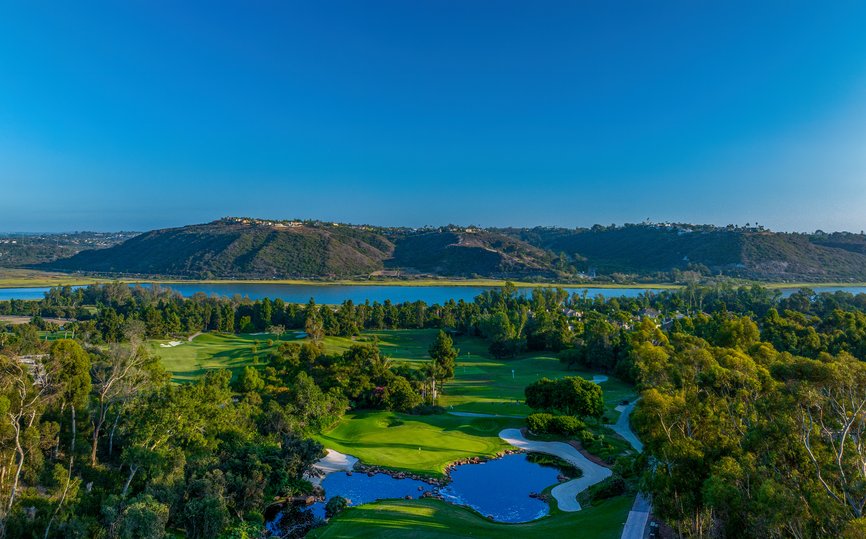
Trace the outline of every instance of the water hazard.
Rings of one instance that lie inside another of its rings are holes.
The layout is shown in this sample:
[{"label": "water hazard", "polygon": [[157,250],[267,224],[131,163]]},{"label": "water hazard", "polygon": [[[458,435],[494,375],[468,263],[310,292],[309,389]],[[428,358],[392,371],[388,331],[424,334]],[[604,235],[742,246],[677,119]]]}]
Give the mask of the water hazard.
[{"label": "water hazard", "polygon": [[527,522],[548,515],[549,507],[545,501],[532,496],[557,483],[560,472],[555,468],[530,462],[526,453],[515,453],[478,464],[466,464],[455,467],[451,472],[452,481],[445,487],[440,488],[425,482],[409,478],[399,479],[380,473],[369,476],[365,473],[355,472],[350,474],[343,472],[330,473],[322,482],[325,493],[325,501],[313,504],[310,508],[317,517],[323,518],[325,503],[336,495],[345,498],[354,506],[385,499],[421,498],[427,492],[441,496],[445,501],[470,507],[482,515],[498,522],[513,523]]}]

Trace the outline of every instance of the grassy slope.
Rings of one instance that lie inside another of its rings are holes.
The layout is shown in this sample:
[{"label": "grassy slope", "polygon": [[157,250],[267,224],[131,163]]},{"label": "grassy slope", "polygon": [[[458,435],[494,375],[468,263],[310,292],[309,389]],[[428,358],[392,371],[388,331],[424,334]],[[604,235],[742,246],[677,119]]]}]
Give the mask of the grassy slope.
[{"label": "grassy slope", "polygon": [[[456,363],[455,379],[445,385],[441,401],[442,406],[455,411],[504,415],[524,415],[529,413],[529,408],[522,404],[525,386],[543,377],[554,378],[577,375],[591,380],[594,374],[583,371],[568,371],[563,368],[557,357],[549,352],[526,354],[513,358],[499,360],[490,357],[487,351],[487,343],[481,339],[464,337],[456,339],[455,346],[461,351]],[[437,329],[365,332],[360,341],[368,341],[374,336],[378,339],[380,350],[394,360],[417,365],[429,360],[427,349],[434,339]],[[608,410],[608,417],[614,422],[618,414],[613,409],[620,400],[634,396],[633,390],[626,384],[612,378],[603,384]],[[327,337],[324,342],[328,353],[340,353],[357,341],[339,337]]]},{"label": "grassy slope", "polygon": [[434,476],[442,476],[447,464],[459,459],[475,456],[494,456],[508,447],[497,435],[501,430],[509,426],[521,426],[522,420],[503,418],[467,418],[450,415],[413,416],[388,412],[371,412],[365,411],[347,415],[335,429],[315,437],[326,447],[358,457],[365,463]]},{"label": "grassy slope", "polygon": [[354,344],[366,344],[372,342],[373,337],[377,338],[381,352],[396,361],[403,361],[415,363],[429,359],[427,355],[427,350],[439,331],[435,329],[422,329],[418,330],[395,330],[365,331],[362,336],[355,339],[340,337],[325,337],[325,348],[327,353],[341,353]]},{"label": "grassy slope", "polygon": [[560,537],[604,539],[619,538],[633,499],[626,497],[618,497],[579,512],[571,513],[556,512],[550,516],[534,522],[522,524],[505,524],[493,522],[470,510],[436,500],[390,500],[348,509],[324,527],[315,530],[307,537],[322,538],[343,538],[350,537],[441,538],[461,536],[484,537],[512,537],[550,539]]},{"label": "grassy slope", "polygon": [[[442,404],[456,411],[499,414],[504,415],[527,415],[531,410],[523,404],[525,386],[542,378],[559,378],[565,376],[581,376],[591,380],[594,374],[583,371],[566,371],[556,356],[549,353],[526,354],[513,359],[498,360],[487,357],[486,351],[465,353],[465,342],[457,365],[454,380],[446,384]],[[618,414],[613,408],[623,399],[631,396],[635,393],[627,384],[610,377],[607,382],[602,383],[609,416],[614,421]],[[474,340],[473,344],[477,347],[482,342]]]},{"label": "grassy slope", "polygon": [[[270,350],[267,345],[267,341],[275,337],[267,334],[255,335],[247,334],[237,335],[209,333],[197,336],[193,341],[182,340],[180,345],[167,348],[159,346],[170,341],[166,340],[153,340],[148,343],[150,351],[161,358],[163,366],[171,373],[173,382],[184,382],[194,380],[210,369],[228,369],[236,373],[245,366],[262,364]],[[290,340],[292,333],[283,336],[283,340]],[[253,354],[253,344],[257,344],[258,352]]]},{"label": "grassy slope", "polygon": [[[421,473],[440,473],[448,463],[471,454],[492,455],[504,448],[498,438],[498,431],[507,426],[523,426],[523,420],[518,418],[476,419],[446,415],[424,416],[409,416],[387,412],[365,412],[349,415],[335,429],[319,436],[319,440],[328,447],[356,456],[366,463]],[[454,380],[446,384],[441,400],[442,405],[453,411],[521,416],[530,413],[529,408],[522,404],[524,387],[542,377],[555,378],[576,374],[592,380],[592,373],[565,370],[557,358],[549,353],[526,354],[513,359],[496,360],[488,356],[485,342],[476,338],[458,338],[455,345],[462,351],[457,363]],[[428,360],[427,348],[434,338],[437,330],[397,330],[365,333],[365,338],[377,336],[381,350],[394,360],[418,364]],[[613,409],[622,399],[634,397],[634,390],[624,382],[611,378],[602,384],[609,421],[614,422],[619,414]],[[353,341],[344,338],[328,337],[325,341],[326,349],[331,353],[344,351]]]}]

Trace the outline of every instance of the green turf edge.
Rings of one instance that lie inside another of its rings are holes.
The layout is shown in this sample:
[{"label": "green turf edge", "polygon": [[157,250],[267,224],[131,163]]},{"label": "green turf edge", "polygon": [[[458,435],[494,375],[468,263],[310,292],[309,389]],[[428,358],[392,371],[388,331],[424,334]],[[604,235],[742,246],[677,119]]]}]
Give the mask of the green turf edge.
[{"label": "green turf edge", "polygon": [[578,512],[568,513],[557,511],[550,516],[529,523],[507,524],[490,521],[472,510],[437,500],[424,499],[416,500],[387,500],[348,509],[330,521],[326,526],[313,530],[307,537],[322,539],[356,537],[438,538],[445,537],[509,537],[554,539],[559,537],[605,539],[619,538],[634,498],[623,496],[608,500]]}]

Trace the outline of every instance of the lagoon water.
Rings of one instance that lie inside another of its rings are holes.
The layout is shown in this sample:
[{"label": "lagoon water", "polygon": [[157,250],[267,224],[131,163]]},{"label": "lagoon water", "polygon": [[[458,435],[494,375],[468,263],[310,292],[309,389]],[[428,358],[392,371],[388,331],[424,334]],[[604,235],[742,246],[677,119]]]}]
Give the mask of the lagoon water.
[{"label": "lagoon water", "polygon": [[[405,286],[383,285],[296,285],[274,284],[241,284],[222,283],[218,284],[173,284],[168,286],[185,296],[190,296],[198,292],[229,297],[236,294],[254,299],[271,298],[279,298],[291,303],[306,303],[312,297],[317,303],[338,304],[348,299],[358,303],[390,300],[394,303],[408,302],[422,300],[429,304],[443,304],[450,299],[470,301],[492,287],[468,286]],[[601,288],[566,288],[570,291],[580,293],[586,289],[590,298],[602,293],[606,297],[636,297],[649,289],[640,288],[605,289]],[[531,293],[531,288],[522,288],[522,293]]]},{"label": "lagoon water", "polygon": [[[422,300],[428,304],[443,304],[450,299],[470,301],[490,287],[472,286],[406,286],[384,285],[303,285],[285,284],[219,283],[212,284],[196,283],[174,283],[159,286],[171,289],[186,297],[199,293],[229,297],[237,295],[255,300],[265,298],[275,299],[280,298],[289,303],[307,303],[311,297],[321,304],[338,304],[348,300],[359,303],[390,300],[394,303]],[[610,289],[598,288],[577,288],[567,287],[570,292],[581,293],[585,289],[589,297],[594,297],[600,294],[606,297],[634,297],[651,290],[639,287]],[[0,300],[18,299],[25,300],[41,299],[50,288],[44,287],[0,289]],[[521,293],[532,293],[530,288],[522,288]],[[140,286],[147,287],[154,286],[146,283]]]},{"label": "lagoon water", "polygon": [[[539,493],[547,487],[557,484],[558,469],[530,462],[526,454],[516,453],[478,464],[466,464],[458,466],[451,471],[452,482],[439,491],[447,502],[469,507],[499,522],[513,523],[526,522],[548,515],[549,507],[546,502],[530,497],[531,492]],[[351,475],[341,472],[328,474],[322,483],[327,500],[338,495],[350,500],[350,505],[355,506],[380,500],[410,497],[417,499],[426,491],[434,491],[434,486],[414,479],[396,479],[385,474],[369,475],[355,472]],[[323,518],[325,502],[319,502],[309,507],[317,517]]]},{"label": "lagoon water", "polygon": [[431,491],[435,488],[429,483],[409,478],[397,479],[385,474],[379,473],[369,476],[365,473],[356,472],[351,475],[343,472],[330,473],[323,481],[321,486],[325,489],[326,501],[313,504],[310,508],[316,517],[325,518],[324,508],[327,501],[336,496],[340,496],[347,499],[352,507],[384,499],[396,499],[408,496],[417,499],[426,491]]},{"label": "lagoon water", "polygon": [[484,516],[491,516],[495,521],[511,523],[526,522],[540,518],[548,514],[549,506],[545,501],[530,497],[530,493],[540,493],[547,487],[557,484],[559,472],[556,468],[530,462],[526,453],[516,453],[482,463],[457,466],[451,473],[452,482],[440,491],[446,501],[471,507]]},{"label": "lagoon water", "polygon": [[50,289],[46,287],[28,287],[26,288],[12,288],[0,289],[0,301],[13,299],[20,300],[38,300],[44,298],[45,293]]},{"label": "lagoon water", "polygon": [[[237,295],[255,300],[267,297],[273,299],[280,298],[289,303],[307,303],[311,297],[321,304],[339,304],[348,299],[358,303],[390,300],[395,303],[422,300],[428,304],[443,304],[450,299],[470,301],[490,287],[472,286],[405,286],[383,285],[314,285],[227,283],[206,284],[200,283],[174,283],[160,287],[173,289],[187,298],[199,292],[211,295],[230,297]],[[633,298],[645,293],[656,293],[660,291],[641,287],[617,288],[596,288],[564,287],[568,292],[582,294],[584,290],[590,298],[601,295],[606,298],[623,297]],[[37,300],[43,298],[49,287],[27,287],[0,289],[0,300],[18,299],[23,300]],[[828,292],[845,291],[853,294],[866,293],[866,286],[813,288],[817,292]],[[783,296],[788,296],[797,289],[782,289]],[[521,293],[531,293],[532,288],[520,288]],[[139,286],[149,287],[154,285],[145,283]]]}]

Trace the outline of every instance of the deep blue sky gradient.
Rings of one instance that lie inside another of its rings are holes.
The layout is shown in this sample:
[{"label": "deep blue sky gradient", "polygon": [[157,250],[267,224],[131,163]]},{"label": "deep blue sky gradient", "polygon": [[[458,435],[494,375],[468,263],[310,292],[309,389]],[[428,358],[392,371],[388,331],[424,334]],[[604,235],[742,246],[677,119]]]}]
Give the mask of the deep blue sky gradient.
[{"label": "deep blue sky gradient", "polygon": [[115,2],[24,2],[0,0],[0,230],[146,229],[207,221],[226,215],[320,219],[381,224],[578,225],[669,220],[720,224],[756,222],[784,230],[862,230],[866,221],[866,2],[561,2],[447,1],[183,2],[150,0]]}]

